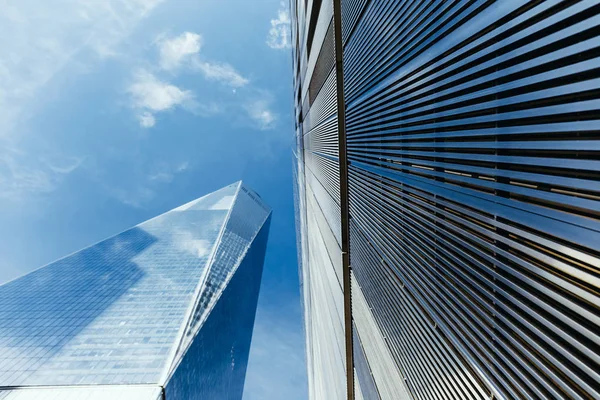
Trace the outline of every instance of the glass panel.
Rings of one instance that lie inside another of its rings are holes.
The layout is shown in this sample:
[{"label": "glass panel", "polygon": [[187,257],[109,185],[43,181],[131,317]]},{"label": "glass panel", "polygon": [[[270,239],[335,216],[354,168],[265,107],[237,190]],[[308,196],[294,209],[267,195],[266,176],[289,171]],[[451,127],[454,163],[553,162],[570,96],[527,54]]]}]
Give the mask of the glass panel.
[{"label": "glass panel", "polygon": [[215,246],[238,187],[238,183],[194,201],[64,258],[0,287],[0,386],[157,383],[168,362],[169,356],[178,342],[198,285],[207,271],[206,265]]},{"label": "glass panel", "polygon": [[35,388],[22,388],[10,390],[0,390],[0,400],[160,400],[163,392],[159,386],[130,386],[122,385],[120,386],[84,387],[57,387]]},{"label": "glass panel", "polygon": [[224,288],[215,298],[215,303],[206,320],[202,321],[201,327],[186,351],[172,376],[165,385],[166,400],[179,399],[242,399],[246,371],[263,266],[269,226],[268,219],[254,238],[233,275]]}]

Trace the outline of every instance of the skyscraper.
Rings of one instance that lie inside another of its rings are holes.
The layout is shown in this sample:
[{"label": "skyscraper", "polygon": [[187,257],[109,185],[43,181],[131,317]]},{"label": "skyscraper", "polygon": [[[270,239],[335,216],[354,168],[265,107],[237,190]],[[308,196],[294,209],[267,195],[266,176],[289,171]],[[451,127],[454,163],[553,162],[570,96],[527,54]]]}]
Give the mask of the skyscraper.
[{"label": "skyscraper", "polygon": [[114,400],[181,399],[241,399],[261,278],[271,212],[257,194],[238,182],[158,216],[112,237],[54,262],[0,287],[0,399],[14,400],[33,399],[110,399]]},{"label": "skyscraper", "polygon": [[597,1],[537,1],[301,0],[291,1],[296,135],[297,221],[306,331],[310,397],[314,399],[599,399],[600,395],[600,138],[599,130],[600,108],[600,7]]}]

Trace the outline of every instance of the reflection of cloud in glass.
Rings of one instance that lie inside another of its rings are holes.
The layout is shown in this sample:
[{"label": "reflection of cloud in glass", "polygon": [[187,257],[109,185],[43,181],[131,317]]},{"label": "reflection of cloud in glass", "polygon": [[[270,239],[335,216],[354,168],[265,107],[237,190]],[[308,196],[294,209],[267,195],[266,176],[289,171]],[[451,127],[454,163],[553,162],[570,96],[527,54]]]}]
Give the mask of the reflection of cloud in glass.
[{"label": "reflection of cloud in glass", "polygon": [[[1,388],[18,386],[158,384],[163,385],[185,355],[191,340],[202,330],[208,311],[219,302],[223,291],[258,233],[270,212],[251,191],[236,183],[143,223],[0,287],[0,399],[8,392]],[[245,299],[236,291],[235,299],[244,302],[245,312],[244,327],[254,316],[256,297]],[[247,355],[244,344],[236,354],[235,370],[245,370]],[[237,333],[236,346],[251,340],[250,328]],[[231,343],[222,343],[227,362],[231,369]],[[258,291],[260,276],[253,278],[252,285]],[[252,268],[261,268],[262,262],[255,261]],[[40,394],[27,390],[35,399]],[[8,399],[18,395],[11,391]],[[213,251],[218,257],[211,260]]]},{"label": "reflection of cloud in glass", "polygon": [[210,210],[226,210],[230,208],[233,200],[233,196],[225,196],[218,201],[218,202],[211,206]]},{"label": "reflection of cloud in glass", "polygon": [[209,241],[201,239],[194,239],[190,232],[184,232],[176,242],[175,240],[175,245],[180,249],[193,255],[199,258],[204,257],[208,255],[211,249],[212,245]]},{"label": "reflection of cloud in glass", "polygon": [[[14,363],[4,366],[0,372],[0,386],[42,384],[59,379],[65,384],[74,383],[80,380],[78,366],[94,368],[107,352],[94,345],[94,335],[98,333],[93,327],[110,306],[123,300],[127,293],[144,281],[146,274],[132,258],[155,243],[155,237],[136,227],[64,258],[0,287],[0,302],[3,306],[0,313],[0,360],[7,358],[19,359],[21,363]],[[87,356],[69,361],[69,357],[82,352],[89,351],[95,355],[96,363]],[[64,370],[59,375],[54,369],[61,365]],[[110,330],[104,339],[106,343],[111,340]],[[15,342],[14,337],[29,338]],[[60,365],[60,357],[65,357]]]}]

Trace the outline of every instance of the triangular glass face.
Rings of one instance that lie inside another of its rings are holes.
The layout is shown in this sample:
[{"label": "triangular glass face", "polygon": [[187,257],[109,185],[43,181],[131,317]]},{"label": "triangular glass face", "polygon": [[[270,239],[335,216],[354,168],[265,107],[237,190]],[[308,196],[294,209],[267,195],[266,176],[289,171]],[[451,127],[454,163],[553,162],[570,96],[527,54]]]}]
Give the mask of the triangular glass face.
[{"label": "triangular glass face", "polygon": [[240,264],[254,239],[270,214],[270,210],[262,201],[258,195],[241,184],[235,197],[222,235],[219,240],[213,259],[212,259],[199,289],[194,309],[189,319],[179,347],[173,361],[170,371],[175,369],[192,341],[198,332],[225,288]]},{"label": "triangular glass face", "polygon": [[182,357],[173,373],[162,386],[166,399],[242,399],[257,304],[268,235],[270,219],[269,216],[252,241],[241,262],[237,267],[235,272],[218,296],[206,319],[202,321],[200,328]]},{"label": "triangular glass face", "polygon": [[194,210],[229,210],[232,205],[238,189],[242,182],[237,182],[223,188],[171,210],[175,212],[180,212]]},{"label": "triangular glass face", "polygon": [[53,263],[0,287],[0,387],[44,385],[157,384],[179,343],[197,295],[199,286],[208,276],[208,265],[215,250],[240,183],[236,183],[143,223]]}]

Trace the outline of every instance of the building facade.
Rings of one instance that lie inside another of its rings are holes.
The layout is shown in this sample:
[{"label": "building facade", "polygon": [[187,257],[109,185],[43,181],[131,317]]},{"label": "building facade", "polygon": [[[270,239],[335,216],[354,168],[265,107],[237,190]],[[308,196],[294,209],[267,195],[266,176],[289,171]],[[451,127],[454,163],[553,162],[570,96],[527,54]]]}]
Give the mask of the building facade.
[{"label": "building facade", "polygon": [[185,399],[241,399],[242,395],[270,220],[270,211],[257,194],[238,182],[154,218],[3,285],[0,291],[0,399],[14,400],[29,399],[110,399],[114,400]]},{"label": "building facade", "polygon": [[600,50],[600,6],[597,1],[541,1],[295,0],[291,2],[296,135],[295,163],[298,242],[307,343],[309,392],[312,399],[600,399]]}]

